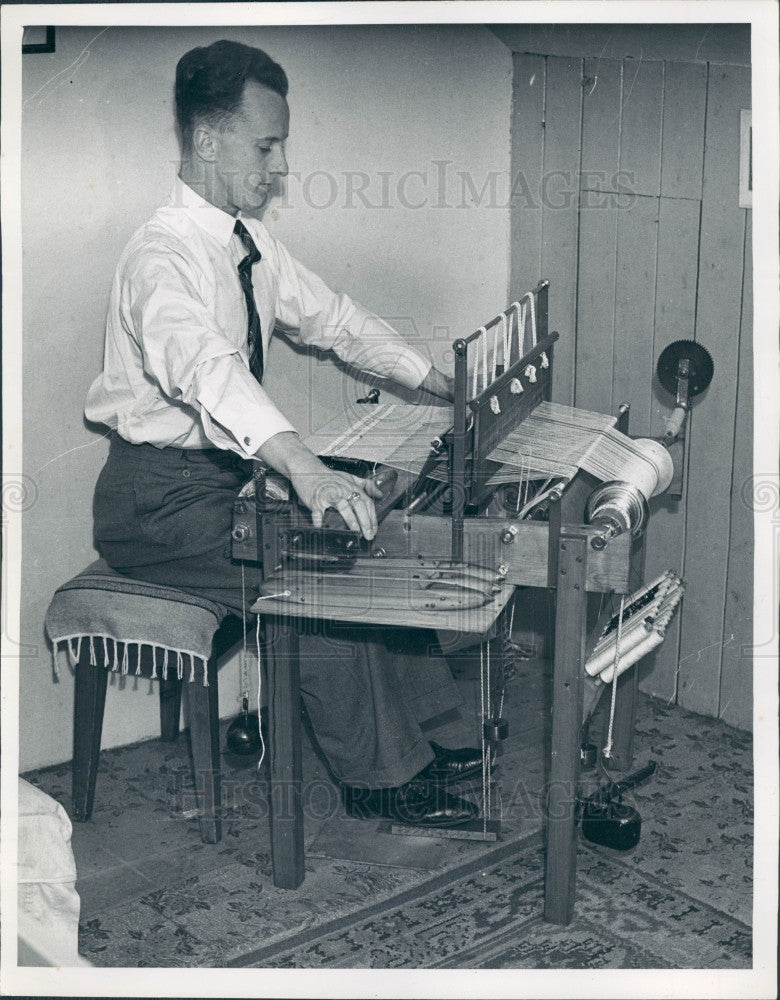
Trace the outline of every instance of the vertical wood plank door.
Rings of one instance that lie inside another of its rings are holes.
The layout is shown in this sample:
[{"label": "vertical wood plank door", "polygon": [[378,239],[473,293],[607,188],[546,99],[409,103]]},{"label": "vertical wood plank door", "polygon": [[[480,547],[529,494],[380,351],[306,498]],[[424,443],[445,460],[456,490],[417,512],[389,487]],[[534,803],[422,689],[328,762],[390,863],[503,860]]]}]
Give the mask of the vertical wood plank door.
[{"label": "vertical wood plank door", "polygon": [[[747,729],[752,719],[753,703],[752,669],[753,647],[753,562],[754,554],[752,484],[753,464],[750,444],[753,436],[753,410],[752,303],[752,283],[751,220],[748,212],[745,243],[745,262],[742,292],[742,307],[735,439],[730,492],[731,517],[723,641],[723,653],[720,684],[719,715],[728,723]],[[756,650],[757,669],[770,662]]]},{"label": "vertical wood plank door", "polygon": [[516,55],[513,130],[513,174],[546,191],[569,170],[580,174],[576,200],[544,199],[532,206],[515,197],[512,202],[513,291],[540,264],[540,275],[551,279],[551,317],[562,338],[556,349],[555,400],[610,413],[625,399],[631,403],[631,433],[660,437],[674,401],[659,385],[654,369],[660,352],[673,341],[690,338],[706,346],[715,361],[715,378],[709,390],[696,399],[688,427],[689,447],[683,499],[655,499],[646,540],[646,579],[670,568],[685,574],[687,594],[662,646],[639,665],[642,690],[745,728],[751,726],[750,658],[752,599],[752,516],[743,499],[752,471],[752,340],[750,231],[745,210],[738,207],[739,111],[750,106],[750,74],[747,66],[643,60]]},{"label": "vertical wood plank door", "polygon": [[[659,208],[655,317],[652,354],[653,362],[668,345],[677,340],[695,340],[707,71],[706,65],[666,62],[664,68],[663,120],[661,143],[661,186]],[[681,501],[664,498],[655,501],[646,539],[646,574],[650,580],[671,567],[681,572],[686,538],[686,494]],[[665,642],[642,664],[643,689],[672,703],[676,698],[682,612],[673,617]],[[661,386],[653,371],[653,389],[650,420],[650,436],[663,436],[665,420],[672,412],[674,400]]]},{"label": "vertical wood plank door", "polygon": [[738,205],[740,108],[750,107],[750,73],[748,68],[710,64],[708,73],[696,327],[696,339],[711,352],[716,372],[711,386],[694,406],[689,425],[690,434],[685,557],[684,571],[688,584],[682,623],[678,680],[678,702],[686,708],[709,715],[719,715],[724,618],[732,509],[730,493],[738,395],[751,394],[750,386],[738,386],[746,211]]}]

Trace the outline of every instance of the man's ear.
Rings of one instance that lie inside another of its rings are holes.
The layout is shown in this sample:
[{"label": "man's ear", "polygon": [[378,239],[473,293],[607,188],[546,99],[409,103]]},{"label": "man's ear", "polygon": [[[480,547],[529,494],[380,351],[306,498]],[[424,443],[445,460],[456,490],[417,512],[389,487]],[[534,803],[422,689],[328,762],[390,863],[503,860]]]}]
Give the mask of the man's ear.
[{"label": "man's ear", "polygon": [[203,160],[207,162],[214,162],[218,152],[219,138],[209,126],[205,125],[197,125],[193,132],[192,141],[193,148],[197,155]]}]

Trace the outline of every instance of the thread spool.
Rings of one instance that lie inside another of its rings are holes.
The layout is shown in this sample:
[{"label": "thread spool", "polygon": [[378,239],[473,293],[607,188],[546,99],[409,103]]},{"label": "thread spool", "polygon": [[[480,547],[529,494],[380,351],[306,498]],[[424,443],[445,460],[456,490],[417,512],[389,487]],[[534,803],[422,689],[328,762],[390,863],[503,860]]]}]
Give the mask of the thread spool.
[{"label": "thread spool", "polygon": [[643,531],[649,518],[649,511],[646,498],[637,487],[625,481],[614,481],[604,484],[593,492],[587,502],[585,514],[585,523],[600,525],[602,532],[591,539],[592,548],[603,549],[611,537],[628,532],[634,537],[638,537]]},{"label": "thread spool", "polygon": [[[591,676],[595,676],[608,669],[613,665],[615,646],[613,640],[604,644],[602,648],[594,652],[585,664],[585,670]],[[624,631],[621,644],[621,655],[625,656],[637,646],[644,642],[651,633],[652,627],[641,620]]]},{"label": "thread spool", "polygon": [[644,468],[640,469],[638,462],[631,462],[638,468],[631,468],[631,483],[648,499],[662,493],[669,487],[674,474],[674,465],[668,450],[662,443],[648,438],[633,440],[633,448],[647,464]]}]

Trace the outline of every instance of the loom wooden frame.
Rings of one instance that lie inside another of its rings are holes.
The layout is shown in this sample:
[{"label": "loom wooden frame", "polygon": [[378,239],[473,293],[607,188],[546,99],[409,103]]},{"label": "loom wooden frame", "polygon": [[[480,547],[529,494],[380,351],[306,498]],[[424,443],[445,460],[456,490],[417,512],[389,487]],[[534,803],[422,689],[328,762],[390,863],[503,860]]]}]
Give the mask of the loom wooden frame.
[{"label": "loom wooden frame", "polygon": [[[547,922],[569,924],[574,912],[577,837],[576,814],[581,765],[580,735],[583,718],[584,664],[586,659],[588,627],[595,605],[592,599],[605,592],[627,592],[630,563],[638,570],[641,562],[641,546],[630,547],[627,536],[621,539],[610,560],[610,571],[603,573],[602,554],[589,545],[593,530],[577,523],[576,514],[593,486],[589,476],[577,476],[555,508],[553,522],[545,533],[548,551],[537,553],[527,577],[537,582],[529,585],[555,588],[556,604],[552,715],[553,723],[547,803],[547,842],[544,916]],[[271,729],[269,744],[273,880],[276,887],[296,889],[304,880],[302,781],[300,749],[298,630],[309,615],[276,601],[262,612],[266,669]],[[632,761],[637,672],[632,669],[618,679],[612,767],[628,769]],[[488,528],[494,544],[501,545],[495,524]],[[489,634],[472,636],[476,642],[491,638]],[[379,530],[383,546],[388,537]]]},{"label": "loom wooden frame", "polygon": [[[509,584],[548,588],[556,594],[552,712],[553,724],[546,809],[547,842],[545,860],[545,920],[564,925],[573,919],[576,882],[577,816],[581,763],[580,737],[584,720],[584,690],[588,685],[591,705],[598,700],[597,682],[585,676],[584,666],[595,614],[595,598],[606,593],[628,593],[631,572],[642,574],[643,554],[642,539],[633,544],[629,535],[617,536],[602,551],[592,547],[591,538],[599,530],[581,524],[585,503],[598,481],[581,471],[570,483],[559,502],[552,505],[549,524],[480,517],[462,519],[460,538],[462,558],[475,557],[480,565],[505,563]],[[304,879],[302,785],[300,750],[298,630],[312,612],[281,600],[269,600],[255,606],[264,623],[264,646],[272,733],[269,741],[273,878],[277,887],[297,888]],[[422,514],[411,517],[390,513],[380,525],[374,544],[385,550],[387,558],[440,558],[454,538],[451,519]],[[638,671],[630,670],[618,679],[611,766],[624,771],[631,766]],[[258,502],[256,536],[244,536],[240,542],[241,558],[259,558],[257,539],[263,538],[265,510]],[[622,403],[616,422],[617,430],[628,433],[629,405]],[[430,621],[418,622],[408,613],[401,625],[430,627]],[[475,642],[491,639],[491,631],[482,634],[467,628]]]},{"label": "loom wooden frame", "polygon": [[[576,882],[577,812],[585,684],[595,684],[584,672],[594,598],[603,593],[628,593],[630,571],[641,572],[644,551],[641,539],[632,546],[629,536],[615,537],[603,551],[590,545],[595,530],[580,523],[585,502],[596,481],[586,473],[579,473],[551,509],[549,525],[495,518],[464,518],[461,537],[464,555],[506,565],[509,585],[549,588],[556,594],[550,764],[546,803],[545,920],[561,925],[573,918]],[[259,607],[269,715],[270,816],[273,878],[276,887],[296,889],[305,878],[300,702],[299,631],[307,615],[281,601],[269,601]],[[217,843],[222,835],[217,661],[241,636],[241,622],[229,617],[217,631],[208,668],[209,685],[187,684],[194,777],[202,840]],[[93,808],[108,671],[90,664],[88,652],[83,651],[76,669],[73,781],[73,808],[75,820],[88,820]],[[440,557],[453,536],[449,520],[423,514],[407,519],[391,514],[381,524],[376,539],[390,557]],[[612,766],[626,770],[632,762],[637,670],[630,670],[618,679]],[[162,739],[174,739],[178,732],[182,680],[171,680],[160,685]],[[256,536],[250,530],[234,543],[234,557],[258,561],[264,507],[256,502]],[[495,619],[485,633],[469,629],[475,641],[489,641],[494,635]],[[629,407],[622,404],[617,428],[627,434]],[[140,674],[150,676],[152,660],[141,658]],[[246,523],[247,502],[241,499],[235,508]],[[411,619],[403,624],[418,627]]]}]

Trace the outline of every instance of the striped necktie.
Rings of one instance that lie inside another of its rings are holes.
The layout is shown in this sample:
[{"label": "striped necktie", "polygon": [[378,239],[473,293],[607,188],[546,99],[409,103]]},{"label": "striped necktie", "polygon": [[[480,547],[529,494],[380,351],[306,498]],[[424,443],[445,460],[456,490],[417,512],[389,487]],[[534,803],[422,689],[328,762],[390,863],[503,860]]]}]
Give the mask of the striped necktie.
[{"label": "striped necktie", "polygon": [[263,361],[263,349],[261,331],[261,323],[255,302],[251,271],[253,265],[261,259],[261,253],[257,248],[249,232],[240,220],[235,221],[234,232],[240,239],[248,254],[237,264],[238,273],[246,302],[248,318],[248,353],[250,370],[258,382],[262,382],[264,366]]}]

